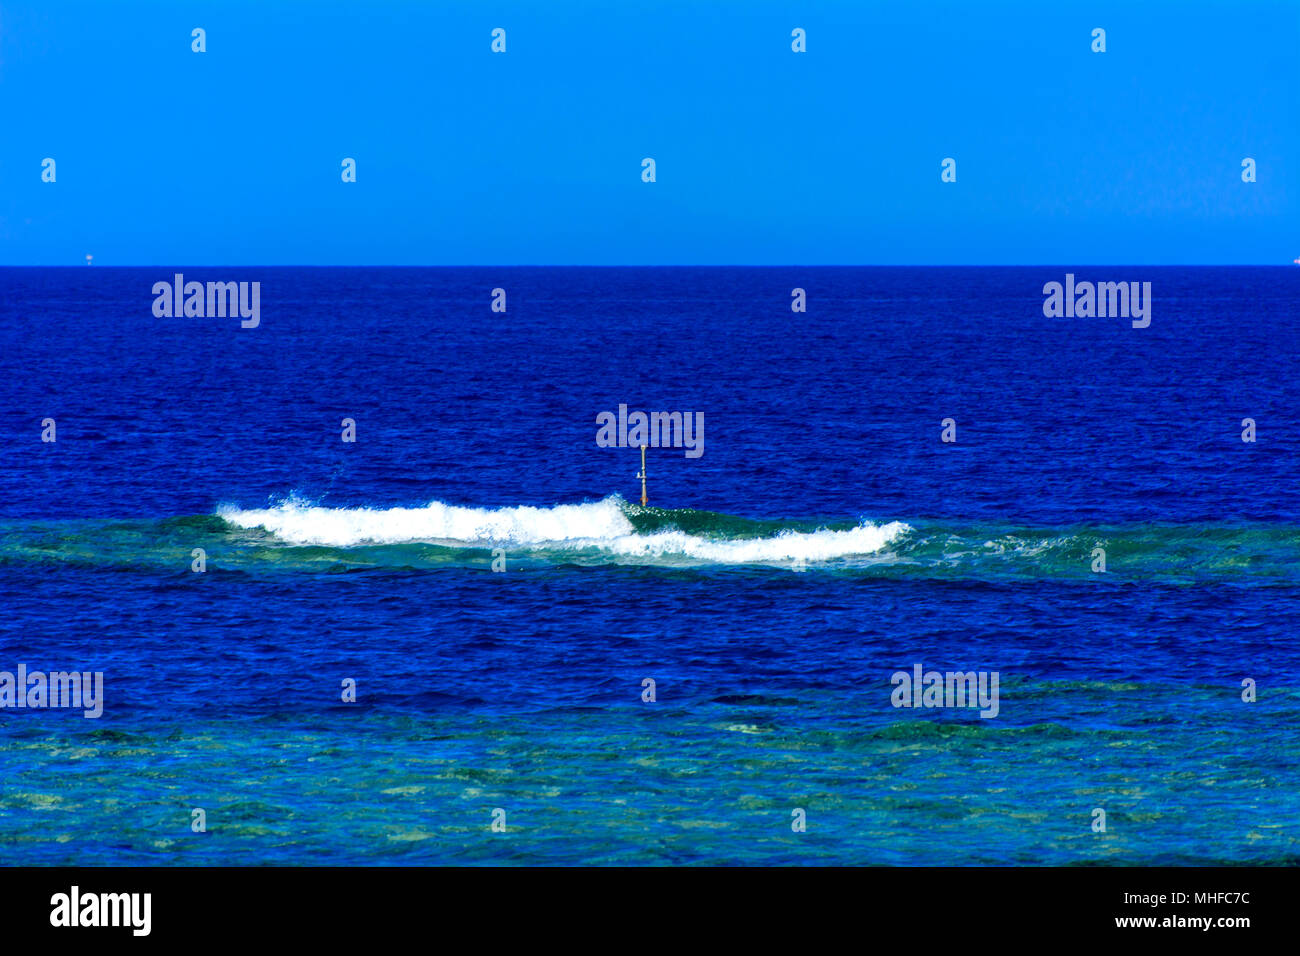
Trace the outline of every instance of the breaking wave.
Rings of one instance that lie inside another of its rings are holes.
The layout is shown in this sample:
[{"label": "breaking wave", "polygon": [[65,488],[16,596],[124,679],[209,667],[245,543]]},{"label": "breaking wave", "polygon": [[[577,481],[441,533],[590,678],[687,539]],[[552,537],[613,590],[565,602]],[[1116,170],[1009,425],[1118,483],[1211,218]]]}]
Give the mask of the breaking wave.
[{"label": "breaking wave", "polygon": [[241,529],[263,529],[288,545],[339,548],[417,543],[460,548],[506,548],[553,553],[559,551],[600,551],[621,557],[654,559],[674,556],[713,564],[756,564],[800,561],[815,562],[875,554],[911,528],[897,521],[879,525],[865,521],[853,527],[800,529],[687,509],[675,511],[634,507],[615,496],[596,502],[543,508],[527,506],[492,508],[463,507],[436,501],[417,508],[329,508],[291,500],[270,508],[246,510],[227,504],[218,509],[218,517]]},{"label": "breaking wave", "polygon": [[1230,523],[1028,526],[983,522],[758,519],[694,509],[660,509],[635,506],[616,495],[598,501],[551,506],[468,507],[436,501],[413,507],[327,507],[295,497],[250,510],[233,503],[220,505],[214,514],[126,520],[77,519],[0,521],[0,564],[165,569],[184,576],[201,548],[212,572],[342,573],[386,569],[490,569],[498,548],[507,553],[510,569],[618,566],[672,568],[768,568],[819,571],[871,577],[1001,581],[1052,580],[1122,587],[1140,582],[1190,586],[1212,581],[1249,581],[1256,585],[1294,587],[1300,582],[1300,528],[1291,525]]}]

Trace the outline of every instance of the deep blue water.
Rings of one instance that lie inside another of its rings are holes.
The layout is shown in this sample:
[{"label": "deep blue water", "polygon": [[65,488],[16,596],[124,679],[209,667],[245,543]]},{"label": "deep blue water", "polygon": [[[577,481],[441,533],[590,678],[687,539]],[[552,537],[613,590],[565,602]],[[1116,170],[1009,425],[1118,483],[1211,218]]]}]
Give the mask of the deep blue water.
[{"label": "deep blue water", "polygon": [[[1300,649],[1300,508],[1297,487],[1300,268],[1060,267],[1018,268],[0,269],[0,669],[103,671],[104,715],[0,708],[0,852],[9,863],[1179,863],[1300,861]],[[636,449],[597,447],[597,414],[630,409],[702,413],[705,453],[649,449],[649,509],[639,509]],[[1088,281],[1151,281],[1154,305],[1148,329],[1121,318],[1044,318],[1042,286],[1069,273]],[[999,672],[1000,712],[892,707],[890,676],[920,663],[926,669]],[[194,281],[261,281],[260,326],[242,330],[238,318],[154,317],[152,285],[179,272]],[[792,288],[807,290],[807,313],[790,311]],[[491,312],[492,289],[506,289],[507,312]],[[206,810],[207,833],[191,832],[192,809]],[[956,442],[940,441],[944,418],[956,420]],[[1242,442],[1243,418],[1256,421],[1257,442]],[[357,702],[341,701],[343,680],[356,680]],[[355,420],[356,442],[341,441],[343,418]],[[491,831],[493,809],[505,810],[506,833]],[[43,419],[55,419],[57,441],[42,442]]]}]

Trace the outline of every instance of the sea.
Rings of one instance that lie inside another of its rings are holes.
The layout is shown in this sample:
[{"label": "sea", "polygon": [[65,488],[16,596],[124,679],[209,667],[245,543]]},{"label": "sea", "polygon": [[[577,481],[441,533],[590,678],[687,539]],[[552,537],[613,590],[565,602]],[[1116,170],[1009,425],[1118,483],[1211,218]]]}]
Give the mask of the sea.
[{"label": "sea", "polygon": [[[0,268],[0,858],[8,865],[1123,865],[1300,863],[1300,402],[1300,267],[605,267],[339,268],[334,267]],[[1045,285],[1070,282],[1150,282],[1148,319],[1047,314]],[[181,308],[160,285],[257,281],[258,321]],[[98,717],[18,688],[18,670],[102,675]],[[640,411],[663,426],[645,456],[646,506],[641,506],[641,440],[601,424]],[[997,706],[953,698],[950,675],[979,677]],[[943,686],[928,700],[908,681],[935,672]],[[686,447],[673,422],[696,425]]]}]

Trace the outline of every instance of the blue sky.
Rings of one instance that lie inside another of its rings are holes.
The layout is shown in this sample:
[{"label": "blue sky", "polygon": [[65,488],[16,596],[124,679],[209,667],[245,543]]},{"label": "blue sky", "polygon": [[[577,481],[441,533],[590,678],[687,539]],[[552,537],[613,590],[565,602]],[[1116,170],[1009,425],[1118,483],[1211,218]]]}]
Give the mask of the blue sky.
[{"label": "blue sky", "polygon": [[[3,0],[0,4],[0,264],[80,264],[92,252],[97,264],[1289,263],[1300,254],[1300,2],[813,3],[718,0],[712,3],[440,2],[122,3]],[[939,181],[943,158],[957,159],[957,183]],[[508,31],[505,55],[489,51],[494,27]],[[357,183],[340,181],[342,158],[356,158]],[[1242,158],[1256,159],[1258,182],[1241,182]],[[207,30],[207,53],[191,52],[193,27]],[[807,53],[790,51],[794,27],[807,30]],[[641,182],[642,158],[656,159],[657,182]],[[1107,53],[1090,51],[1094,27],[1106,29]],[[43,158],[55,158],[57,182],[41,182]]]}]

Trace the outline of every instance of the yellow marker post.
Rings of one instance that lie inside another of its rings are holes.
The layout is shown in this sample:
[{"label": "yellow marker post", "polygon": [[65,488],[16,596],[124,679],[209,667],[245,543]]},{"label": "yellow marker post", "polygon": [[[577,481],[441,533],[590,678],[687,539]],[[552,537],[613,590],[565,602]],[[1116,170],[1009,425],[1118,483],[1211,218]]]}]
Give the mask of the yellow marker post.
[{"label": "yellow marker post", "polygon": [[641,445],[641,469],[637,476],[641,481],[641,504],[644,508],[647,504],[645,460],[646,445]]}]

